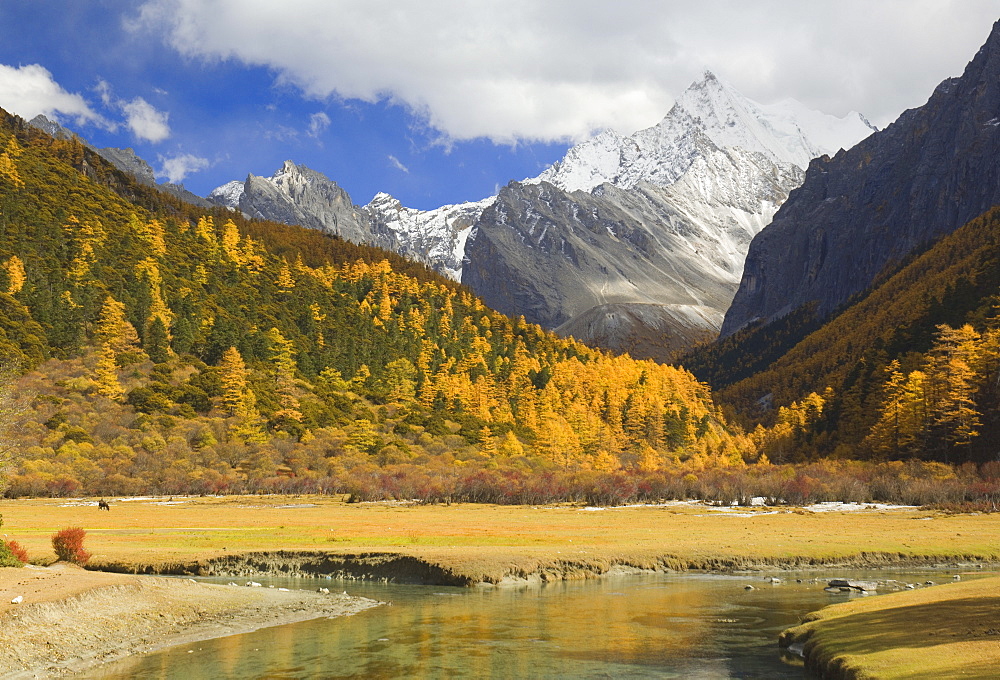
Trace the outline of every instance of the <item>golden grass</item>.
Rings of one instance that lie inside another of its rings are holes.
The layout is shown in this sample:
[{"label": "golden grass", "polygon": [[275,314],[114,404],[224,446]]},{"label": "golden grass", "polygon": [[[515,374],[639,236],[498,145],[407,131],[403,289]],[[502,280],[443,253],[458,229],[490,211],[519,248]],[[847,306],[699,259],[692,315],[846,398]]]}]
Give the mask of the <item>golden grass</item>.
[{"label": "golden grass", "polygon": [[811,616],[809,622],[785,632],[782,637],[785,643],[805,641],[810,665],[828,677],[894,679],[997,678],[1000,669],[1000,576],[897,593],[830,606]]},{"label": "golden grass", "polygon": [[343,499],[319,496],[230,497],[178,498],[174,504],[148,500],[112,501],[111,513],[66,499],[24,499],[0,501],[6,534],[21,543],[35,560],[54,560],[49,537],[62,527],[80,526],[87,530],[86,546],[96,564],[150,565],[191,562],[234,553],[283,550],[353,554],[376,551],[414,556],[477,580],[498,580],[508,574],[526,574],[553,563],[591,565],[603,572],[612,562],[641,568],[670,567],[734,568],[768,564],[803,565],[841,561],[868,563],[964,557],[995,561],[1000,559],[1000,515],[950,515],[914,510],[873,510],[821,513],[785,509],[773,514],[750,510],[724,514],[704,508],[678,507],[625,508],[590,511],[568,505],[543,507],[464,504],[450,505],[346,504]]}]

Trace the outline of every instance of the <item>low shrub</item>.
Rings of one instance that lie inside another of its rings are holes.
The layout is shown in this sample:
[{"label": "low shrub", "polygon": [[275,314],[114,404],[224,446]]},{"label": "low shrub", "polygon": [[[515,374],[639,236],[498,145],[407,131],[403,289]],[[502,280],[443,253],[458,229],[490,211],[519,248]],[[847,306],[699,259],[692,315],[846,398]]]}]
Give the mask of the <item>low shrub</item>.
[{"label": "low shrub", "polygon": [[91,556],[83,547],[83,543],[86,533],[82,528],[72,527],[58,531],[52,538],[52,545],[57,557],[61,560],[74,563],[82,566],[88,562]]},{"label": "low shrub", "polygon": [[0,540],[0,567],[19,567],[23,565],[23,562],[21,561],[10,547],[7,542]]},{"label": "low shrub", "polygon": [[17,542],[12,540],[6,541],[6,546],[13,556],[23,564],[29,563],[29,559],[27,551]]}]

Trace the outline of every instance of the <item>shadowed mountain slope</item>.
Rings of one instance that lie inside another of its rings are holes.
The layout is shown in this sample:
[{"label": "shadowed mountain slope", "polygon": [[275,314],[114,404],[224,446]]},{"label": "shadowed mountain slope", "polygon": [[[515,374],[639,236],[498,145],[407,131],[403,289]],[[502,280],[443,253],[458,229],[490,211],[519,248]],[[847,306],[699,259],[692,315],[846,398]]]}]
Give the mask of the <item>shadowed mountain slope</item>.
[{"label": "shadowed mountain slope", "polygon": [[848,150],[811,162],[803,185],[793,192],[772,221],[751,243],[739,289],[726,315],[721,334],[730,335],[755,320],[771,321],[813,302],[821,319],[871,285],[879,274],[903,261],[913,251],[948,234],[1000,202],[1000,26],[1000,22],[960,77],[942,81],[924,106],[903,113],[897,121]]}]

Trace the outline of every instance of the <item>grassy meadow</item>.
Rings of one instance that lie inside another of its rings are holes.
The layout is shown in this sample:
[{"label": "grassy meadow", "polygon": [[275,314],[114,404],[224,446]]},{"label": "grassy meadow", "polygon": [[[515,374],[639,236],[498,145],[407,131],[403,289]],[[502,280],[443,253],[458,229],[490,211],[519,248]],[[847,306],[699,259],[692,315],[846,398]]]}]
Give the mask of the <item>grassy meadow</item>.
[{"label": "grassy meadow", "polygon": [[997,617],[1000,606],[1000,576],[856,600],[827,607],[810,616],[807,622],[783,633],[783,644],[805,642],[811,666],[832,677],[884,679],[995,678],[1000,667],[1000,623]]},{"label": "grassy meadow", "polygon": [[26,548],[32,560],[44,563],[55,559],[49,537],[61,528],[78,525],[87,531],[85,546],[93,555],[91,564],[151,565],[192,562],[234,553],[283,550],[339,553],[388,552],[413,556],[479,580],[497,581],[505,575],[532,573],[545,565],[573,563],[603,571],[614,563],[638,567],[733,569],[760,566],[804,566],[823,563],[886,564],[902,560],[969,559],[1000,561],[1000,514],[951,514],[913,509],[870,509],[821,513],[799,508],[720,509],[682,504],[593,510],[571,505],[539,506],[502,506],[483,504],[417,505],[382,503],[347,503],[339,496],[230,496],[112,500],[111,512],[99,511],[93,499],[21,499],[0,501],[6,535]]}]

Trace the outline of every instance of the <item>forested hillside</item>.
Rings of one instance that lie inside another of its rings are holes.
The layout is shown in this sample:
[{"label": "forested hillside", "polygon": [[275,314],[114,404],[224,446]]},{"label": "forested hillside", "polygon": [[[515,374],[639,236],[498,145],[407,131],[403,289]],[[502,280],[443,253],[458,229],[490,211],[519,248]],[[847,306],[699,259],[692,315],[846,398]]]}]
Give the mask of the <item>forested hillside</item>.
[{"label": "forested hillside", "polygon": [[720,400],[736,407],[745,423],[773,423],[777,412],[769,407],[785,405],[809,393],[830,390],[826,409],[787,455],[792,460],[831,454],[855,457],[917,457],[955,462],[994,460],[993,443],[999,433],[997,383],[1000,373],[1000,209],[994,208],[883,277],[880,283],[819,328],[807,308],[771,325],[785,330],[784,334],[749,328],[697,353],[688,364],[717,387]]},{"label": "forested hillside", "polygon": [[0,128],[0,355],[23,374],[13,388],[21,406],[10,413],[15,447],[8,494],[196,492],[363,489],[364,480],[390,469],[411,476],[418,468],[428,484],[444,484],[461,470],[490,470],[522,475],[558,471],[657,470],[687,461],[698,466],[739,464],[755,456],[753,444],[724,422],[706,387],[683,369],[608,355],[491,311],[469,293],[417,264],[305,229],[245,220],[226,211],[207,213],[135,183],[74,140],[55,140],[4,114]]}]

